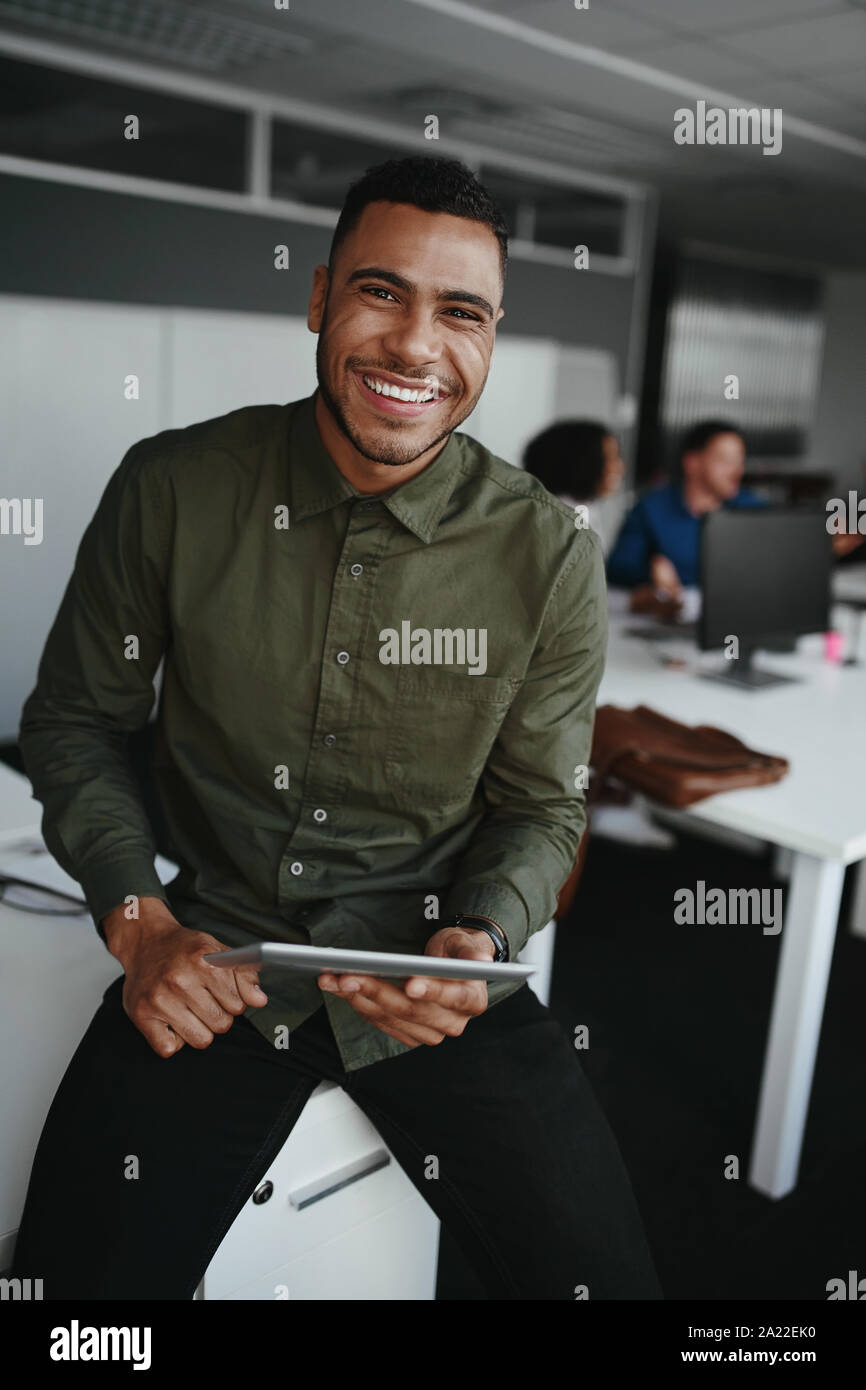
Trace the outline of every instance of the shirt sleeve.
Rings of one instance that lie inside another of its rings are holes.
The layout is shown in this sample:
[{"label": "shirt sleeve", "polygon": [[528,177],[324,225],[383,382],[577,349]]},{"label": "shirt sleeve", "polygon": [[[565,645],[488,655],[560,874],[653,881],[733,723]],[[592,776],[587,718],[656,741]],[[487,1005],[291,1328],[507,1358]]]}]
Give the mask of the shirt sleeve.
[{"label": "shirt sleeve", "polygon": [[47,846],[63,869],[79,882],[98,930],[101,918],[129,895],[168,898],[154,867],[155,841],[127,753],[128,735],[145,724],[154,702],[153,678],[167,643],[169,628],[166,598],[169,546],[167,519],[162,513],[145,440],[130,448],[109,481],[78,549],[74,569],[41,656],[36,685],[23,706],[18,739],[24,766],[43,809],[42,830]]},{"label": "shirt sleeve", "polygon": [[653,552],[653,538],[643,500],[639,500],[626,518],[607,561],[607,578],[610,585],[617,587],[632,588],[650,581],[650,559]]},{"label": "shirt sleeve", "polygon": [[607,620],[603,554],[599,539],[589,528],[575,531],[575,560],[569,562],[549,598],[538,641],[524,679],[501,728],[480,781],[488,807],[460,862],[443,904],[444,913],[474,913],[491,918],[501,926],[508,939],[510,959],[514,960],[530,936],[554,916],[558,894],[572,870],[586,821],[584,786],[590,751],[596,699],[606,654]]}]

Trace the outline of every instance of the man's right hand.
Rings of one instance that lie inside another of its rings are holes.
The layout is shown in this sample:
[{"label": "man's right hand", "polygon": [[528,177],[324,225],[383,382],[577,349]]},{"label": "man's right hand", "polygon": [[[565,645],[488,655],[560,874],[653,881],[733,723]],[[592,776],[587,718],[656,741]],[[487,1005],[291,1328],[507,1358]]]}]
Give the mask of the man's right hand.
[{"label": "man's right hand", "polygon": [[215,1033],[225,1033],[248,1005],[262,1007],[268,1000],[258,983],[258,966],[242,966],[232,970],[219,970],[202,959],[207,954],[231,949],[210,934],[184,927],[160,898],[141,897],[138,919],[127,919],[124,905],[114,909],[101,920],[108,948],[124,968],[123,1006],[128,1016],[161,1058],[173,1056],[186,1042],[200,1050],[210,1045]]},{"label": "man's right hand", "polygon": [[663,596],[677,601],[682,598],[682,585],[677,571],[672,562],[664,555],[658,554],[651,557],[650,568],[650,574],[653,587],[658,591],[659,597]]},{"label": "man's right hand", "polygon": [[664,622],[675,622],[682,611],[682,600],[665,595],[651,584],[638,586],[630,592],[629,610],[635,614],[652,617]]}]

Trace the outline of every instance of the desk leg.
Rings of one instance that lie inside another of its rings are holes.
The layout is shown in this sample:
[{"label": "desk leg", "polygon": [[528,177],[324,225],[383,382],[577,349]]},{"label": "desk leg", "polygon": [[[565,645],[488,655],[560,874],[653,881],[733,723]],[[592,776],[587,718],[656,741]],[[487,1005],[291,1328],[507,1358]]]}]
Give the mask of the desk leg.
[{"label": "desk leg", "polygon": [[791,1191],[796,1184],[805,1122],[822,1019],[845,869],[841,862],[820,859],[805,853],[796,853],[793,864],[756,1123],[749,1176],[752,1187],[776,1200]]},{"label": "desk leg", "polygon": [[862,938],[866,938],[866,858],[857,864],[855,871],[855,879],[850,922],[850,929],[853,934]]}]

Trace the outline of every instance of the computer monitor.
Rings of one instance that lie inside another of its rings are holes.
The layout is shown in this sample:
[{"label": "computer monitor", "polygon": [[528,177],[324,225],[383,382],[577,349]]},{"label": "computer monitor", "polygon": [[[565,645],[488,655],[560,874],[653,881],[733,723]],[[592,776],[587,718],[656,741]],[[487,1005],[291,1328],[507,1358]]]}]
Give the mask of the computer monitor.
[{"label": "computer monitor", "polygon": [[701,583],[703,598],[697,636],[702,651],[726,646],[736,636],[739,655],[725,661],[723,669],[701,674],[752,690],[792,679],[756,669],[751,662],[756,649],[775,647],[809,633],[826,631],[829,626],[832,548],[824,510],[814,506],[720,509],[703,518],[701,542]]}]

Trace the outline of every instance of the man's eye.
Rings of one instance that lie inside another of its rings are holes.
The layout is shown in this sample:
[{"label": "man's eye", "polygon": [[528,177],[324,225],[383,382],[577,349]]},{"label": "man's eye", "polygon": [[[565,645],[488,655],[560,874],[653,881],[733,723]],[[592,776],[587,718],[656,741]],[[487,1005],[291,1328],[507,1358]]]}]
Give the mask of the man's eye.
[{"label": "man's eye", "polygon": [[455,308],[445,311],[451,314],[459,314],[463,317],[472,321],[479,322],[480,320],[478,316],[458,308]]},{"label": "man's eye", "polygon": [[364,292],[376,295],[382,295],[392,297],[391,292],[379,286],[364,286]]}]

